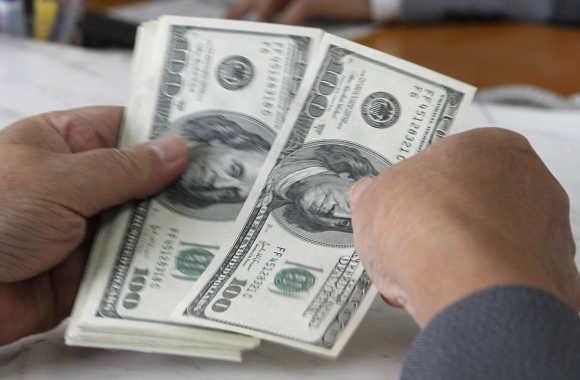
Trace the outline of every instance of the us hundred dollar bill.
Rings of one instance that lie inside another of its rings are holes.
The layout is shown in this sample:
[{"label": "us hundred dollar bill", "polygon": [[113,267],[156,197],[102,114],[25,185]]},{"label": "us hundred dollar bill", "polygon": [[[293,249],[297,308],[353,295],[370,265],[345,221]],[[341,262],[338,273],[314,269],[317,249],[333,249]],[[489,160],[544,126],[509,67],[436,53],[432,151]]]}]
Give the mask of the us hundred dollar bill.
[{"label": "us hundred dollar bill", "polygon": [[[75,344],[79,335],[92,336],[100,331],[107,331],[177,337],[176,328],[169,323],[170,314],[213,260],[226,236],[230,237],[233,224],[283,124],[290,105],[298,90],[312,56],[322,37],[322,32],[315,29],[229,21],[172,17],[165,17],[141,28],[135,60],[135,77],[121,137],[121,146],[130,146],[166,134],[178,134],[190,141],[192,155],[189,168],[175,183],[155,198],[125,208],[114,215],[101,231],[94,247],[68,334],[69,342]],[[255,348],[257,339],[245,337],[235,340],[231,334],[215,340],[215,332],[183,334],[183,340],[211,342],[244,348]]]},{"label": "us hundred dollar bill", "polygon": [[459,120],[472,99],[475,88],[423,68],[342,39],[326,34],[319,49],[321,53],[303,85],[288,119],[238,220],[234,239],[224,247],[176,310],[173,317],[176,322],[216,328],[258,337],[322,355],[337,356],[367,311],[376,293],[354,249],[348,192],[353,183],[363,177],[372,176],[417,153],[448,133]]}]

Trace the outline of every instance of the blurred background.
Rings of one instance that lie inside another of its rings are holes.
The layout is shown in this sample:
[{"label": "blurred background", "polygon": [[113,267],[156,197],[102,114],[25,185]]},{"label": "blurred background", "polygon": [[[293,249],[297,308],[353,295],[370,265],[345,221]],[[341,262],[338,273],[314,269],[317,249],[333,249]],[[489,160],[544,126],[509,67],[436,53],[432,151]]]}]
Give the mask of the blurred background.
[{"label": "blurred background", "polygon": [[[293,23],[315,26],[480,87],[476,103],[459,131],[476,126],[497,126],[517,131],[527,137],[571,196],[572,204],[571,216],[576,240],[580,247],[580,179],[578,175],[580,134],[580,0],[194,0],[0,0],[0,127],[37,113],[96,104],[126,104],[129,98],[132,53],[138,23],[166,14],[173,15],[222,18],[231,15],[232,6],[240,7],[233,15],[252,20],[264,19],[262,4],[275,4],[266,20],[280,21],[286,7],[296,2],[312,12],[292,16]],[[248,356],[244,369],[252,379],[287,378],[323,378],[336,379],[396,377],[407,349],[418,329],[406,314],[386,308],[380,301],[371,311],[341,359],[330,363],[270,344]],[[180,360],[170,357],[71,349],[64,346],[61,328],[48,337],[35,338],[9,349],[9,359],[3,364],[0,349],[0,377],[26,379],[59,380],[84,378],[155,379],[168,377],[189,379],[198,372],[219,371],[218,379],[240,379],[239,367],[217,362]]]},{"label": "blurred background", "polygon": [[[287,22],[317,27],[433,69],[483,88],[515,84],[537,87],[549,91],[554,95],[567,97],[580,92],[580,79],[577,74],[580,61],[580,0],[517,0],[509,2],[476,0],[454,1],[430,0],[422,2],[414,0],[311,0],[307,2],[298,0],[0,0],[0,34],[103,50],[118,49],[129,51],[133,47],[138,24],[165,14],[187,16],[221,18],[234,15],[245,19]],[[309,4],[301,15],[287,16],[285,10],[300,2]],[[0,44],[0,55],[7,42]]]},{"label": "blurred background", "polygon": [[[232,0],[0,0],[0,31],[13,36],[19,36],[96,48],[133,48],[137,24],[144,21],[154,19],[162,15],[174,15],[198,17],[224,18],[237,2]],[[351,23],[327,21],[326,23],[309,22],[310,26],[322,27],[348,38],[361,37],[373,31],[373,25],[369,22]],[[247,19],[258,19],[253,14],[247,14]]]}]

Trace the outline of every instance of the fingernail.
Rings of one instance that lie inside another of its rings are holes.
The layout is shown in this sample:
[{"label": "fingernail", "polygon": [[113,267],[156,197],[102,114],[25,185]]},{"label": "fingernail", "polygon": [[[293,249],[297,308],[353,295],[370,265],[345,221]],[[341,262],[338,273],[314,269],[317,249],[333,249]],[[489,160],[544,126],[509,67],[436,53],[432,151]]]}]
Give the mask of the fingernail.
[{"label": "fingernail", "polygon": [[391,298],[384,296],[382,296],[384,302],[391,306],[391,307],[398,308],[404,308],[404,304],[402,303],[401,303],[399,298]]},{"label": "fingernail", "polygon": [[170,164],[180,160],[184,159],[188,150],[187,145],[187,141],[181,137],[177,136],[166,136],[152,141],[148,143],[148,146],[157,154],[161,161]]},{"label": "fingernail", "polygon": [[350,193],[350,202],[351,206],[353,206],[371,184],[373,182],[373,178],[369,177],[365,177],[356,182],[352,187]]}]

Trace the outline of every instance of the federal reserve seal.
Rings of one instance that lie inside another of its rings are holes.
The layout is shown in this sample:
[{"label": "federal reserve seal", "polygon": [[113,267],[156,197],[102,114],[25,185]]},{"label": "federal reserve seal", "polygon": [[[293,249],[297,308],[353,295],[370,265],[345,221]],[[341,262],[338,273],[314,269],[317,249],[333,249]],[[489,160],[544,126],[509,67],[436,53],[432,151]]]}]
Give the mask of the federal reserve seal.
[{"label": "federal reserve seal", "polygon": [[244,88],[250,84],[254,77],[255,71],[254,66],[250,60],[242,56],[230,56],[225,59],[218,65],[217,72],[217,79],[221,86],[227,90],[239,90]]},{"label": "federal reserve seal", "polygon": [[179,253],[175,259],[175,267],[181,276],[179,277],[186,277],[192,280],[196,280],[200,277],[211,262],[214,256],[212,253],[205,249],[200,247],[195,247],[195,248],[183,250]]},{"label": "federal reserve seal", "polygon": [[314,285],[316,281],[316,277],[308,270],[300,268],[292,268],[290,269],[285,269],[277,273],[274,280],[274,285],[283,293],[302,293],[311,289]]},{"label": "federal reserve seal", "polygon": [[362,104],[362,116],[368,125],[375,128],[384,129],[392,126],[399,120],[401,113],[401,108],[400,104],[396,98],[390,94],[385,92],[375,92],[367,97]]}]

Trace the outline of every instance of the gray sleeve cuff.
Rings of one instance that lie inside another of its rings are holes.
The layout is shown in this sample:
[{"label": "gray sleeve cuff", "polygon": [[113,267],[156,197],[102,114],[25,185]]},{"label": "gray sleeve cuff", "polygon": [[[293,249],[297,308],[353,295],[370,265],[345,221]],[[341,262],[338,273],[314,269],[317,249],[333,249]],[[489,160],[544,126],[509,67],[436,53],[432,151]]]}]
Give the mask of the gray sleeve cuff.
[{"label": "gray sleeve cuff", "polygon": [[503,380],[522,379],[580,379],[580,319],[576,311],[552,295],[541,290],[514,286],[489,288],[449,306],[432,320],[415,341],[405,360],[402,379],[424,380],[485,379]]}]

